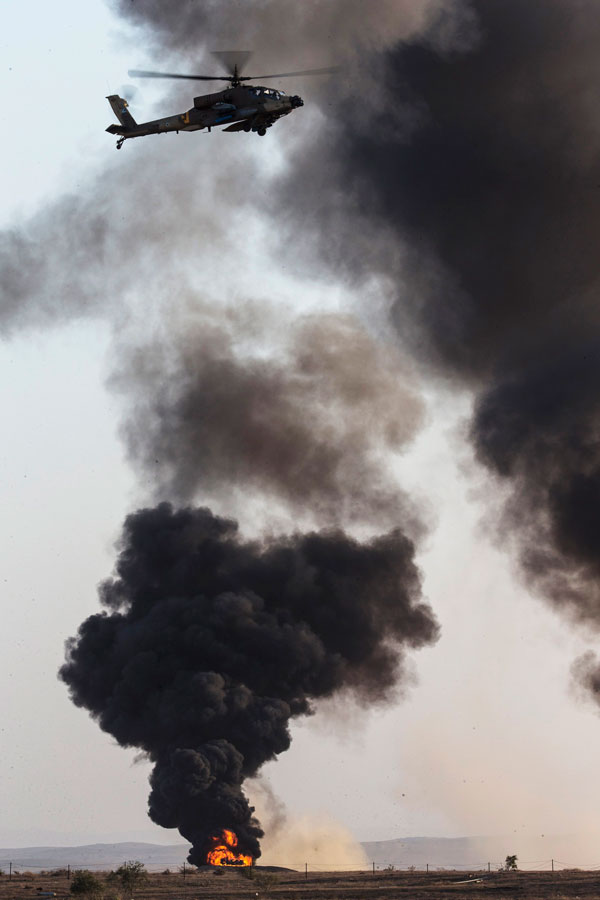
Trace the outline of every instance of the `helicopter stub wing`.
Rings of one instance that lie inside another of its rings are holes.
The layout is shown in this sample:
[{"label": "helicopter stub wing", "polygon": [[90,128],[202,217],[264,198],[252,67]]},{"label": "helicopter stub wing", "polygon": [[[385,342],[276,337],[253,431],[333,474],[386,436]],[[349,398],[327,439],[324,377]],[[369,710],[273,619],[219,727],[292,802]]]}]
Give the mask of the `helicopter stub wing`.
[{"label": "helicopter stub wing", "polygon": [[223,129],[224,132],[235,132],[244,131],[248,126],[246,121],[242,121],[234,123]]}]

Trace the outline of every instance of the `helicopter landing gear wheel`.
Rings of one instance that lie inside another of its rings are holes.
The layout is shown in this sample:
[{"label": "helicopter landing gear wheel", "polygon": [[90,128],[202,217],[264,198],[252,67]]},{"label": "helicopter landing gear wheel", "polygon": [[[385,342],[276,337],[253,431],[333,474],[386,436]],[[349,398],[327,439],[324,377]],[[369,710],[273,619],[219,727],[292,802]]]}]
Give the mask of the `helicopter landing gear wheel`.
[{"label": "helicopter landing gear wheel", "polygon": [[247,133],[251,131],[252,127],[250,123],[246,123],[244,126],[243,130]]},{"label": "helicopter landing gear wheel", "polygon": [[120,150],[122,147],[124,140],[123,138],[122,140],[118,140],[116,144],[116,149]]},{"label": "helicopter landing gear wheel", "polygon": [[262,127],[258,129],[257,132],[259,136],[265,136],[266,134],[266,128]]}]

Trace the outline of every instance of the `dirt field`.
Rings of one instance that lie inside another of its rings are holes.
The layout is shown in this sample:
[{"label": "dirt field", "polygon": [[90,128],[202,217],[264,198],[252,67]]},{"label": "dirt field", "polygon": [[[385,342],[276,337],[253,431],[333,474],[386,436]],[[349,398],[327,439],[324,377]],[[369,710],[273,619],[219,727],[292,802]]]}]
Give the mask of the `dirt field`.
[{"label": "dirt field", "polygon": [[[331,873],[307,874],[287,871],[267,872],[256,866],[253,879],[246,879],[236,870],[203,870],[183,877],[180,873],[164,875],[151,874],[145,886],[136,891],[134,900],[228,900],[351,900],[442,900],[446,898],[492,898],[499,900],[516,897],[524,900],[600,898],[600,873],[572,870],[556,872],[493,873],[489,875],[480,873],[447,872],[397,872]],[[56,900],[74,900],[69,891],[70,883],[66,876],[59,876],[21,873],[10,880],[7,874],[0,877],[0,900],[53,900],[42,892],[54,892]],[[125,894],[112,884],[105,884],[104,900],[130,900],[130,896]],[[107,873],[95,873],[103,882]]]}]

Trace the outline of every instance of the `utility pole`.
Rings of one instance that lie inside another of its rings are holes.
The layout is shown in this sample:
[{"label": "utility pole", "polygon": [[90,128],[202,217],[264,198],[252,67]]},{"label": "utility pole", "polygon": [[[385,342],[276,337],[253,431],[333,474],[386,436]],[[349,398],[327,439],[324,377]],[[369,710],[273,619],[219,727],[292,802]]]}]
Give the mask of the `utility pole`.
[{"label": "utility pole", "polygon": [[488,873],[490,873],[491,869],[491,865],[489,861],[488,863]]},{"label": "utility pole", "polygon": [[10,862],[9,865],[9,881],[13,880],[12,879],[12,862]]},{"label": "utility pole", "polygon": [[551,860],[552,871],[554,874],[554,859]]},{"label": "utility pole", "polygon": [[305,863],[305,880],[307,880],[308,876],[308,865],[306,861]]},{"label": "utility pole", "polygon": [[375,874],[375,864],[373,860],[372,867],[373,874]]},{"label": "utility pole", "polygon": [[183,878],[185,881],[186,873],[186,866],[184,861],[183,866]]},{"label": "utility pole", "polygon": [[426,867],[426,872],[429,873],[429,865],[427,862]]},{"label": "utility pole", "polygon": [[67,869],[67,877],[69,881],[71,878],[71,869],[70,864],[68,864]]}]

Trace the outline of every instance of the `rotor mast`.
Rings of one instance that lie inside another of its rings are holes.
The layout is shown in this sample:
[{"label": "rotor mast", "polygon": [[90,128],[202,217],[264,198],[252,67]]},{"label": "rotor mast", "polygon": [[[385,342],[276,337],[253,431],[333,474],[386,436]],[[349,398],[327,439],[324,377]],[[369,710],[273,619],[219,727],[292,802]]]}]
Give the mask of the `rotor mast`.
[{"label": "rotor mast", "polygon": [[230,80],[231,87],[239,87],[241,84],[241,79],[240,77],[241,73],[238,68],[238,64],[235,63],[231,77],[231,82]]}]

